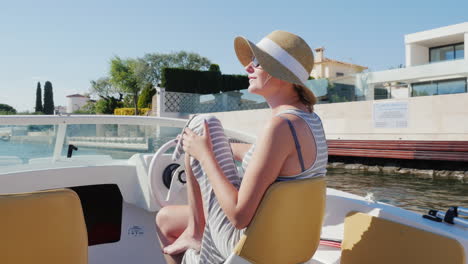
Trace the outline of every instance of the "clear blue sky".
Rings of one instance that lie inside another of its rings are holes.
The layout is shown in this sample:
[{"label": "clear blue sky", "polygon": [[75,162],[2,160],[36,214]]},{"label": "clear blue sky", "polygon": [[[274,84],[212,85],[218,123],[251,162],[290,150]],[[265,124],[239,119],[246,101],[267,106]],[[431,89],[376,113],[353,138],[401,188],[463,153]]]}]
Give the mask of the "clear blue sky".
[{"label": "clear blue sky", "polygon": [[389,0],[385,1],[320,1],[306,0],[296,1],[250,0],[185,1],[171,0],[134,1],[108,0],[53,1],[49,0],[11,1],[2,0],[0,4],[0,103],[10,104],[19,111],[34,110],[36,82],[52,81],[55,105],[66,105],[66,95],[88,92],[90,81],[107,75],[110,58],[114,55],[137,58],[147,53],[158,52],[163,53],[182,50],[196,52],[219,64],[223,73],[243,73],[242,69],[235,56],[233,49],[233,37],[243,35],[255,42],[275,29],[287,30],[303,37],[313,48],[324,46],[327,57],[367,66],[372,70],[381,70],[404,63],[404,51],[403,38],[405,34],[468,21],[468,1]]}]

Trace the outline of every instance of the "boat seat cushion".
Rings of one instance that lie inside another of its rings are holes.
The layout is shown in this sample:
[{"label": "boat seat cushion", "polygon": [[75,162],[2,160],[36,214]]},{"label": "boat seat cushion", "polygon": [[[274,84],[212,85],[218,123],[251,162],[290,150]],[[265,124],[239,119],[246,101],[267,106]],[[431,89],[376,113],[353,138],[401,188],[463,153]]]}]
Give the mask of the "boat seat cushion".
[{"label": "boat seat cushion", "polygon": [[324,177],[314,179],[294,180],[274,183],[269,187],[260,204],[252,221],[241,238],[233,253],[253,263],[257,263],[261,264],[266,263],[272,264],[279,263],[300,263],[308,261],[313,255],[319,244],[321,228],[325,209],[326,183]]},{"label": "boat seat cushion", "polygon": [[88,260],[88,248],[86,227],[79,197],[74,191],[67,189],[53,190],[33,193],[0,195],[0,263],[17,264],[53,264],[57,263],[78,264],[85,264]]},{"label": "boat seat cushion", "polygon": [[465,264],[465,259],[464,250],[460,243],[453,239],[424,230],[358,212],[350,212],[345,219],[341,264],[358,264],[376,263],[385,264],[389,263],[410,264],[416,263],[433,264],[445,263],[458,264]]}]

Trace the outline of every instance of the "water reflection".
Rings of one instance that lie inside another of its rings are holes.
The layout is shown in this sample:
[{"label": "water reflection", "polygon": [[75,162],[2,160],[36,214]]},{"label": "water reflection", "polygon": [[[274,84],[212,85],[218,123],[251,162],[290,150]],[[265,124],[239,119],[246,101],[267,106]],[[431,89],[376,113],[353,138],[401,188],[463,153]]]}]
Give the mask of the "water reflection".
[{"label": "water reflection", "polygon": [[410,175],[380,174],[351,171],[347,171],[340,169],[329,169],[327,176],[327,181],[328,187],[363,196],[369,193],[373,193],[376,200],[387,203],[413,211],[426,214],[429,209],[447,210],[451,206],[457,206],[468,207],[468,183],[463,183],[457,180],[437,179],[420,179]]}]

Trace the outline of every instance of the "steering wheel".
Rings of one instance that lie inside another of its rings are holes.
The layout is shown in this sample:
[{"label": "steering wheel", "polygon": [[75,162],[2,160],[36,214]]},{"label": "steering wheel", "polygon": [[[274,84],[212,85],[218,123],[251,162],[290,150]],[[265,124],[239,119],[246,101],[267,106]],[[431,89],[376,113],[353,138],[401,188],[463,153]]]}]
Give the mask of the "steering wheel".
[{"label": "steering wheel", "polygon": [[187,196],[185,189],[185,185],[186,181],[185,178],[184,155],[181,155],[179,159],[175,161],[172,160],[172,155],[165,153],[171,148],[175,147],[177,144],[177,139],[172,139],[163,145],[157,150],[150,163],[148,173],[150,188],[150,192],[152,196],[161,207],[169,205],[182,204],[186,204]]}]

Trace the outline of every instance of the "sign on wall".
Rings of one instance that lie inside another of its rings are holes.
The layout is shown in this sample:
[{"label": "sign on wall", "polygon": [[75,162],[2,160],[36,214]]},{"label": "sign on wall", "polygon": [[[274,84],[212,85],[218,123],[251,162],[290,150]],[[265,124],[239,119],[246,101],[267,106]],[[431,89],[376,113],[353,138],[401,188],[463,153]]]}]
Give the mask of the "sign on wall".
[{"label": "sign on wall", "polygon": [[373,108],[373,112],[374,128],[408,128],[408,102],[383,102],[381,103],[374,103]]}]

